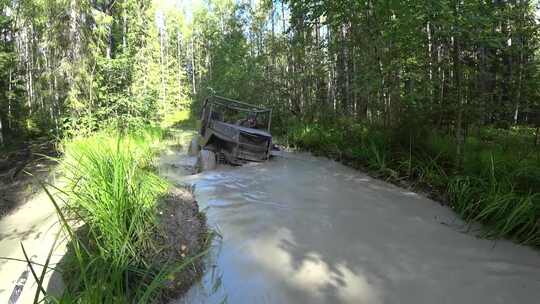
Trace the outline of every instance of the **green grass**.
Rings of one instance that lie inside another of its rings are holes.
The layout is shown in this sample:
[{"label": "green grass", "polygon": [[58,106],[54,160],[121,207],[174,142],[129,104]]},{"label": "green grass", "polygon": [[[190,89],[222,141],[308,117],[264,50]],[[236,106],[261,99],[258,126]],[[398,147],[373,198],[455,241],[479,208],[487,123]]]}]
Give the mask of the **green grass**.
[{"label": "green grass", "polygon": [[428,191],[447,201],[453,209],[467,220],[485,223],[487,237],[509,237],[519,242],[536,246],[540,245],[540,154],[533,142],[534,131],[526,128],[515,128],[508,130],[502,130],[485,127],[471,131],[463,147],[464,152],[460,162],[456,162],[456,144],[452,137],[416,126],[404,126],[393,129],[387,129],[382,126],[358,124],[349,121],[327,125],[316,124],[295,126],[288,134],[288,142],[299,148],[336,159],[354,167],[367,170],[378,176],[394,182],[408,180],[418,188]]},{"label": "green grass", "polygon": [[182,261],[159,262],[152,259],[159,250],[156,241],[156,236],[161,233],[156,220],[157,199],[166,192],[169,185],[152,171],[153,159],[161,144],[162,130],[154,128],[147,128],[136,131],[130,131],[122,135],[105,131],[90,136],[75,138],[64,144],[64,157],[61,162],[61,167],[68,181],[67,189],[63,191],[66,201],[65,206],[61,208],[53,196],[49,196],[56,207],[64,231],[68,238],[68,252],[61,266],[66,288],[60,299],[50,295],[46,296],[47,301],[54,303],[151,303],[158,299],[163,282],[188,265],[200,256],[187,258]]},{"label": "green grass", "polygon": [[168,114],[164,116],[161,122],[161,127],[166,128],[177,127],[187,129],[197,129],[197,124],[196,119],[190,109],[185,109],[183,110],[179,110]]},{"label": "green grass", "polygon": [[105,132],[88,137],[76,138],[65,144],[65,155],[62,166],[70,183],[68,190],[67,211],[82,227],[79,234],[72,239],[71,256],[66,265],[71,268],[66,279],[69,300],[93,303],[119,302],[123,303],[132,302],[142,297],[141,292],[153,276],[151,268],[144,255],[153,249],[152,234],[156,232],[155,210],[157,198],[166,190],[167,184],[160,178],[146,168],[150,167],[160,139],[159,131],[151,129],[125,135],[112,135]]},{"label": "green grass", "polygon": [[150,234],[154,229],[155,202],[160,195],[165,192],[168,184],[159,177],[145,168],[151,166],[153,155],[153,147],[157,142],[151,135],[145,134],[112,138],[106,135],[95,135],[89,138],[76,139],[66,145],[65,158],[63,162],[63,167],[71,183],[70,196],[68,206],[71,213],[76,214],[87,224],[90,233],[96,241],[96,247],[103,256],[115,257],[114,264],[123,264],[132,259],[138,262],[143,262],[139,252],[151,249]]}]

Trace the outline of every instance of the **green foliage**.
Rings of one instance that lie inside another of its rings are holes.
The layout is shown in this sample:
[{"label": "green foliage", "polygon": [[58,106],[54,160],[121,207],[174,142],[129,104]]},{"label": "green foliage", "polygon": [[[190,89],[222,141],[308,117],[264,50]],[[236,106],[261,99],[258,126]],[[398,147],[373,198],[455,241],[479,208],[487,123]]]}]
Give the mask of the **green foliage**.
[{"label": "green foliage", "polygon": [[172,112],[164,116],[161,123],[161,128],[167,129],[174,126],[181,127],[186,127],[192,130],[197,129],[197,121],[190,112],[192,111],[185,109],[187,110],[183,110]]},{"label": "green foliage", "polygon": [[[138,291],[130,286],[135,282],[142,279],[141,275],[149,271],[144,253],[155,249],[151,239],[156,230],[155,224],[156,200],[166,189],[167,183],[146,169],[151,163],[159,137],[155,137],[155,133],[140,132],[126,136],[116,136],[105,133],[99,133],[90,137],[73,139],[65,145],[65,157],[62,163],[67,179],[71,182],[68,191],[67,210],[80,222],[88,240],[84,240],[86,249],[82,258],[87,261],[72,261],[74,269],[68,272],[70,276],[67,281],[75,285],[67,287],[69,291],[80,292],[81,299],[102,299],[97,302],[115,299],[126,301],[135,295]],[[89,269],[76,269],[80,266],[85,266]],[[109,290],[104,293],[103,289]]]},{"label": "green foliage", "polygon": [[[0,40],[0,110],[1,133],[9,140],[11,134],[27,136],[44,135],[59,137],[90,133],[111,125],[122,125],[141,126],[150,122],[158,122],[163,114],[187,106],[189,82],[185,70],[187,41],[183,41],[184,31],[183,18],[179,10],[161,11],[162,15],[158,18],[159,1],[137,0],[117,0],[81,1],[46,0],[42,1],[0,1],[0,33],[4,38]],[[12,21],[13,12],[17,12],[17,22]]]},{"label": "green foliage", "polygon": [[538,123],[538,91],[532,83],[539,81],[537,48],[539,44],[538,25],[534,20],[535,10],[531,2],[501,2],[493,3],[442,1],[418,2],[296,1],[267,1],[259,6],[236,6],[227,1],[210,1],[194,15],[194,31],[197,100],[212,92],[270,106],[274,109],[273,134],[301,148],[337,159],[393,181],[412,180],[417,186],[439,195],[468,220],[488,223],[494,235],[514,237],[519,241],[538,245],[536,224],[540,216],[536,210],[540,169],[538,147],[534,145],[534,129],[530,126]]},{"label": "green foliage", "polygon": [[532,210],[540,180],[538,141],[540,119],[539,62],[540,32],[534,1],[366,1],[300,0],[241,2],[229,0],[209,0],[199,4],[187,19],[178,6],[169,1],[127,0],[67,1],[63,0],[19,1],[0,0],[0,30],[4,39],[0,43],[0,111],[1,139],[13,140],[8,135],[74,137],[110,128],[127,130],[153,123],[174,124],[174,113],[190,109],[192,126],[204,97],[213,93],[273,108],[273,135],[287,137],[295,145],[368,169],[391,180],[410,178],[423,186],[451,197],[457,209],[469,219],[489,222],[512,221],[494,230],[526,240],[533,229],[523,210]]},{"label": "green foliage", "polygon": [[61,209],[51,195],[59,215],[63,228],[69,237],[68,252],[65,262],[61,265],[67,286],[63,296],[58,299],[48,296],[51,301],[63,303],[147,303],[155,299],[168,276],[181,270],[198,257],[187,258],[183,261],[173,263],[169,265],[158,265],[150,258],[160,250],[155,242],[156,236],[161,233],[156,224],[156,204],[159,197],[166,191],[168,184],[152,172],[153,157],[160,147],[160,142],[163,135],[160,128],[147,128],[128,131],[123,135],[103,131],[88,137],[78,137],[65,143],[65,155],[61,164],[69,183],[65,193],[67,197],[65,208]]}]

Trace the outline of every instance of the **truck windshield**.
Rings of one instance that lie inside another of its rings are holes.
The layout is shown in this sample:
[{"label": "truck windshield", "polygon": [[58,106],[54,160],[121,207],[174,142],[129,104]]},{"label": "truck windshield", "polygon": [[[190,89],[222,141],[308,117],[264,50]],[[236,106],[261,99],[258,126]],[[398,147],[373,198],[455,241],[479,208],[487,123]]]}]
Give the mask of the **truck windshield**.
[{"label": "truck windshield", "polygon": [[223,122],[251,128],[260,129],[267,129],[269,124],[270,118],[270,110],[244,109],[220,102],[212,102],[212,111],[211,116],[212,120],[215,120]]}]

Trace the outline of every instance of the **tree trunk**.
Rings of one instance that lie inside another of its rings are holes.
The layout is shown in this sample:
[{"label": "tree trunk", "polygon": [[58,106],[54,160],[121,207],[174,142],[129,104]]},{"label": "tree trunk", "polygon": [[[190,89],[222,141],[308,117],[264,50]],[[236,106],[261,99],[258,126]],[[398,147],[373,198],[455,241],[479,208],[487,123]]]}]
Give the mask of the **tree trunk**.
[{"label": "tree trunk", "polygon": [[160,47],[160,70],[161,82],[162,102],[164,105],[166,98],[166,88],[165,69],[165,49],[164,51],[165,46],[164,37],[164,33],[165,31],[161,28],[159,29]]},{"label": "tree trunk", "polygon": [[178,104],[180,104],[182,98],[181,94],[182,90],[181,91],[182,85],[182,79],[181,74],[182,70],[181,57],[181,42],[180,29],[177,25],[177,55],[177,71],[178,91]]},{"label": "tree trunk", "polygon": [[196,95],[197,91],[196,86],[196,76],[195,57],[195,47],[194,38],[192,38],[191,41],[191,59],[192,77],[192,89],[193,95]]},{"label": "tree trunk", "polygon": [[0,146],[3,146],[4,144],[3,128],[3,124],[1,114],[0,117]]},{"label": "tree trunk", "polygon": [[341,110],[342,114],[346,114],[348,111],[348,86],[346,58],[346,53],[345,48],[346,46],[345,41],[344,26],[340,24],[339,28],[339,32],[338,36],[340,45],[338,54],[337,71],[337,83],[339,95],[339,100],[341,104]]},{"label": "tree trunk", "polygon": [[128,22],[126,10],[124,7],[122,14],[122,44],[123,50],[121,51],[125,52],[127,49],[127,30]]},{"label": "tree trunk", "polygon": [[7,119],[8,123],[8,129],[11,129],[12,127],[12,119],[13,121],[12,114],[12,96],[11,98],[12,92],[12,74],[13,72],[11,68],[9,70],[9,74],[8,93],[8,115]]},{"label": "tree trunk", "polygon": [[[461,166],[462,156],[462,149],[464,141],[463,130],[463,118],[462,99],[461,76],[460,49],[460,44],[459,37],[454,36],[453,39],[452,57],[453,63],[453,71],[455,91],[455,96],[457,104],[457,115],[455,125],[456,147],[456,168],[459,168]],[[459,1],[456,1],[454,9],[454,19],[456,23],[459,13],[458,11]],[[455,26],[457,27],[457,23]]]},{"label": "tree trunk", "polygon": [[272,0],[271,7],[271,44],[270,48],[271,48],[270,52],[271,56],[271,68],[269,72],[269,78],[271,85],[271,91],[270,96],[272,100],[276,101],[276,84],[274,80],[275,73],[277,69],[276,68],[276,52],[275,54],[276,49],[275,42],[275,11],[276,9],[274,5],[274,2]]},{"label": "tree trunk", "polygon": [[[113,24],[111,20],[111,23],[108,28],[107,38],[106,57],[107,59],[111,59],[113,55]],[[112,17],[112,6],[114,5],[115,1],[116,0],[112,0],[108,3],[104,4],[104,13],[109,16]]]},{"label": "tree trunk", "polygon": [[519,57],[518,68],[518,84],[516,100],[515,104],[514,119],[514,124],[517,125],[519,120],[519,110],[521,102],[522,87],[523,71],[523,66],[524,60],[523,51],[524,45],[523,41],[523,37],[520,35],[519,39],[520,45]]}]

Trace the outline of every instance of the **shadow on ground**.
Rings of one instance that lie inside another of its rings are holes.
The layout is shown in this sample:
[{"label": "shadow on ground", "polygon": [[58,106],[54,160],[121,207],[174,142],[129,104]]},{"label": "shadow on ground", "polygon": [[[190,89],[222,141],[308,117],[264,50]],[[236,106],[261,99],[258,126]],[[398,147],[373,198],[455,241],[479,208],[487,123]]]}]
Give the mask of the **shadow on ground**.
[{"label": "shadow on ground", "polygon": [[[52,141],[46,141],[42,139],[25,143],[10,152],[0,155],[0,218],[10,213],[15,209],[23,204],[31,197],[41,190],[39,184],[35,182],[35,178],[41,180],[48,181],[52,176],[52,172],[56,162],[51,159],[59,155]],[[4,236],[5,232],[0,231],[0,241]]]}]

